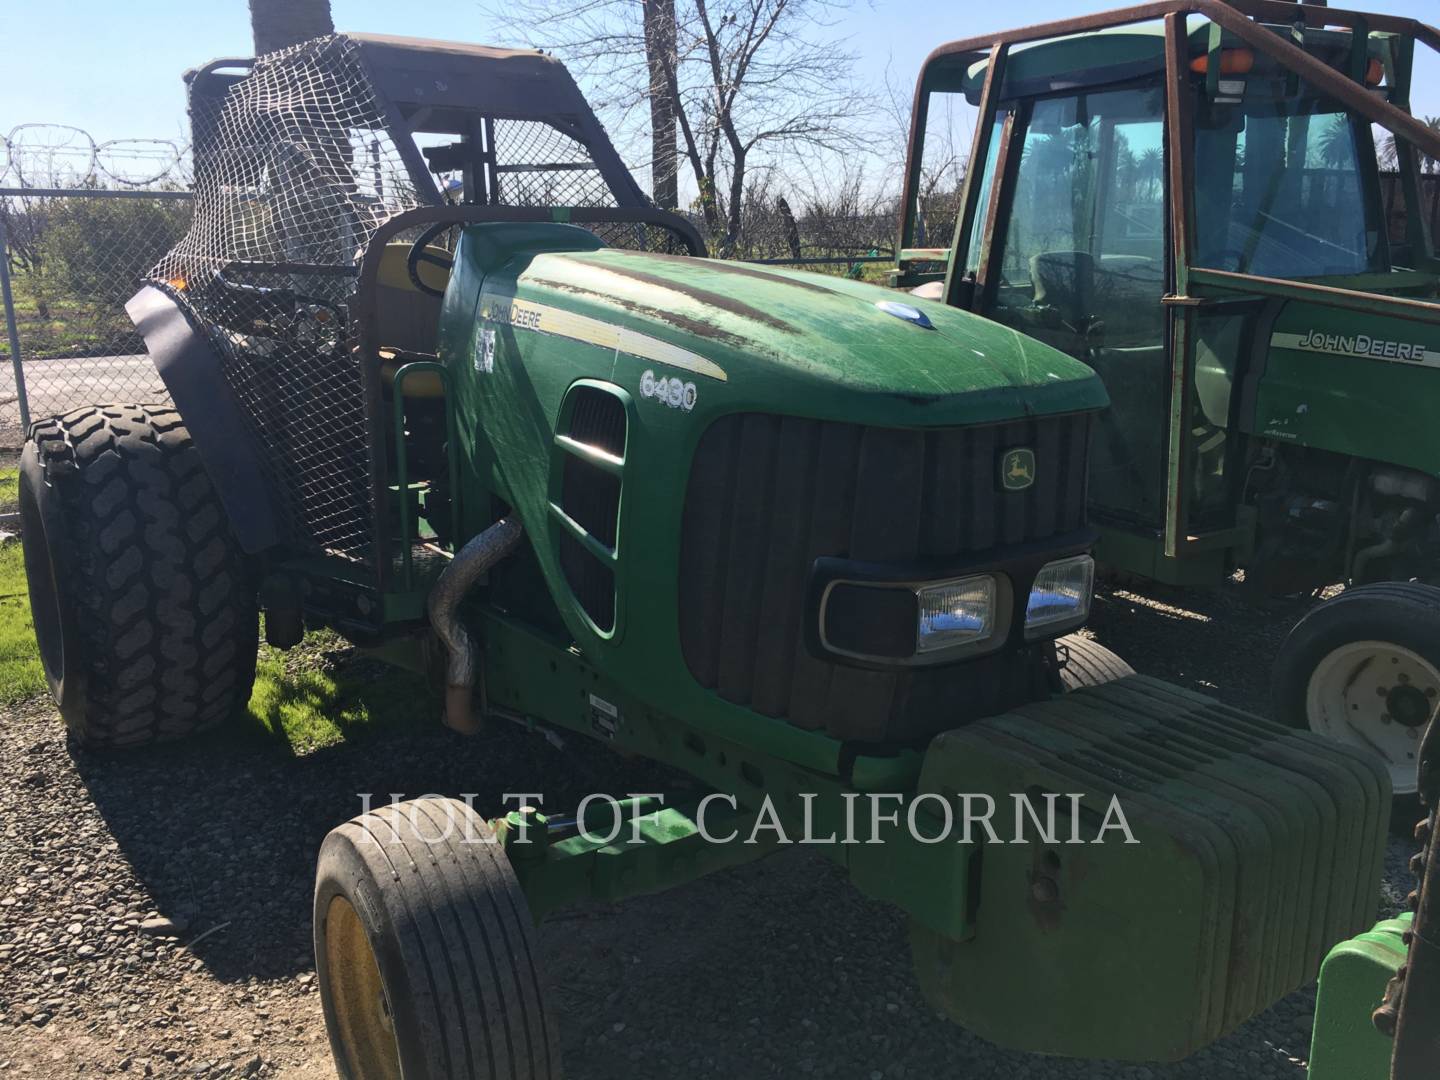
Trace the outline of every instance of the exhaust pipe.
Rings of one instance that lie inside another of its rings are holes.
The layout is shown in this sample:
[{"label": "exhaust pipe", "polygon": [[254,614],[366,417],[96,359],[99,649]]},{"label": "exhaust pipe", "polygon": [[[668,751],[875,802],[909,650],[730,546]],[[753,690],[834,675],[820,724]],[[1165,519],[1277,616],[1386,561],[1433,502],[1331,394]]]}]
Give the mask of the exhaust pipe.
[{"label": "exhaust pipe", "polygon": [[[517,520],[507,517],[500,520],[467,542],[441,574],[428,596],[427,605],[431,624],[447,651],[447,681],[443,721],[450,728],[466,735],[477,734],[482,724],[472,713],[472,691],[476,676],[476,646],[457,616],[459,604],[469,590],[484,573],[515,549],[523,534],[523,528]],[[482,683],[481,701],[482,713],[485,705]]]}]

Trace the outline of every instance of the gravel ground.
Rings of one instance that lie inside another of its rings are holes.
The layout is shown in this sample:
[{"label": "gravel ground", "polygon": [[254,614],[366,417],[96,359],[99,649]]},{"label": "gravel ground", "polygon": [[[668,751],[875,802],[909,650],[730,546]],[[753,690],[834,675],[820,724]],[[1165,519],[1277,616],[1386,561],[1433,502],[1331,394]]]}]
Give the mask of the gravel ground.
[{"label": "gravel ground", "polygon": [[[479,740],[460,740],[420,717],[415,737],[377,736],[295,758],[281,746],[218,738],[138,756],[105,759],[70,753],[48,701],[14,709],[0,733],[0,985],[0,1072],[47,1077],[121,1073],[133,1076],[332,1076],[309,950],[313,855],[328,828],[360,810],[356,792],[477,792],[481,809],[498,808],[500,794],[542,781],[552,805],[592,790],[650,790],[665,778],[656,767],[578,748],[563,757],[538,738],[507,730]],[[1140,1067],[1042,1058],[1002,1051],[937,1017],[920,999],[911,971],[903,916],[858,894],[828,861],[810,852],[793,851],[656,896],[562,911],[539,930],[571,1079],[783,1076],[1004,1078],[1301,1078],[1314,1005],[1313,987],[1298,992],[1216,1045],[1175,1067]],[[1228,589],[1183,596],[1110,591],[1097,603],[1095,634],[1141,669],[1254,709],[1264,709],[1269,660],[1300,606],[1248,609]],[[1409,887],[1407,843],[1392,842],[1382,906],[1393,912]]]}]

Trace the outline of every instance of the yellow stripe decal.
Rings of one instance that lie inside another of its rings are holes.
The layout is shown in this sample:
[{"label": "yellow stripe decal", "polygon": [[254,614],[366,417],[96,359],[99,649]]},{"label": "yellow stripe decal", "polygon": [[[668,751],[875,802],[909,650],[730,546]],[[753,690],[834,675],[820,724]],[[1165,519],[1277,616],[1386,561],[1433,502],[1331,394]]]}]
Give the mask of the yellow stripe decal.
[{"label": "yellow stripe decal", "polygon": [[521,299],[484,297],[482,301],[481,319],[521,329],[528,329],[598,346],[687,371],[723,382],[728,380],[725,371],[712,361],[682,348],[626,328],[554,307]]}]

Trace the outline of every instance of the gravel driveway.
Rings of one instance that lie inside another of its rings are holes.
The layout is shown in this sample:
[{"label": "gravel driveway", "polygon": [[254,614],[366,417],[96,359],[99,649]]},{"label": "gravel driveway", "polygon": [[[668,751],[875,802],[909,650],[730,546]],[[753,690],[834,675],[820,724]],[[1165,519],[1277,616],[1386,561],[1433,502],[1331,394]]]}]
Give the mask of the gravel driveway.
[{"label": "gravel driveway", "polygon": [[[226,737],[112,760],[70,753],[48,701],[11,710],[0,736],[0,1072],[45,1077],[122,1073],[132,1076],[332,1076],[310,956],[310,891],[314,853],[328,828],[360,810],[356,792],[478,792],[481,810],[498,809],[500,793],[541,783],[555,805],[591,790],[651,790],[665,778],[658,768],[577,747],[563,756],[539,739],[510,729],[479,740],[461,740],[419,716],[416,737],[375,736],[296,758],[284,746]],[[855,1078],[1187,1078],[1282,1077],[1301,1080],[1315,995],[1307,988],[1178,1067],[1141,1067],[1041,1058],[1002,1051],[936,1017],[921,1001],[911,973],[903,916],[860,896],[826,859],[806,851],[793,851],[653,897],[563,911],[540,929],[571,1078],[827,1076]],[[1300,605],[1256,611],[1227,589],[1175,598],[1110,591],[1098,600],[1095,633],[1141,669],[1254,709],[1264,709],[1269,660]],[[1392,912],[1409,887],[1407,843],[1392,843],[1382,904]]]}]

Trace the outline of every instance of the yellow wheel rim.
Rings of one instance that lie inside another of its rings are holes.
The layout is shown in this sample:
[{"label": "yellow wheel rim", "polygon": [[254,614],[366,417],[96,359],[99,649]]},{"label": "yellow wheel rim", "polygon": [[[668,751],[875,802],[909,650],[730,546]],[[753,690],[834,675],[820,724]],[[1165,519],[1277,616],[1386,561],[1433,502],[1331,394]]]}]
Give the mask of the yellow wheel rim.
[{"label": "yellow wheel rim", "polygon": [[345,1057],[342,1072],[352,1080],[401,1080],[398,1048],[389,1003],[374,954],[359,916],[347,899],[336,895],[327,908],[324,937],[330,1001],[334,1018],[335,1034]]}]

